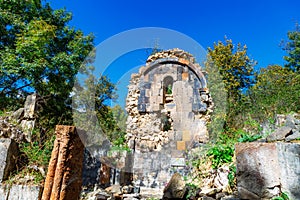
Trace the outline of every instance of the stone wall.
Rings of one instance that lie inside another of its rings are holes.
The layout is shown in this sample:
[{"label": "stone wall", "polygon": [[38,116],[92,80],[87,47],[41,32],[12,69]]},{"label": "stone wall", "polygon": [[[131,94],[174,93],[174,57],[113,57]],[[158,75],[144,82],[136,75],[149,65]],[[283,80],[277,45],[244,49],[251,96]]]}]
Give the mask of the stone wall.
[{"label": "stone wall", "polygon": [[208,141],[208,134],[206,126],[210,119],[210,115],[213,105],[206,83],[205,73],[197,63],[192,55],[179,49],[173,49],[154,54],[149,57],[144,67],[141,67],[137,74],[132,74],[130,83],[128,87],[128,93],[126,101],[126,110],[128,114],[126,135],[129,147],[134,151],[134,162],[133,166],[134,180],[135,185],[142,186],[163,188],[170,178],[174,170],[184,173],[185,165],[185,152],[197,145]]}]

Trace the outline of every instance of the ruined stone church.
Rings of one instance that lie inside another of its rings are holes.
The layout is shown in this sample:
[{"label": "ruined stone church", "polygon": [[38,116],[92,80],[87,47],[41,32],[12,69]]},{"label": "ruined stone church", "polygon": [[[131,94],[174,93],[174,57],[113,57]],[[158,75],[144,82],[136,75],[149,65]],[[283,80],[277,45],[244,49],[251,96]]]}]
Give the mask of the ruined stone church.
[{"label": "ruined stone church", "polygon": [[135,178],[135,185],[144,185],[148,187],[163,187],[169,179],[173,171],[181,171],[185,169],[186,154],[191,148],[208,141],[208,137],[207,124],[209,121],[213,105],[207,85],[205,73],[192,55],[180,49],[174,49],[155,53],[148,58],[145,66],[140,68],[138,74],[132,74],[130,83],[128,87],[128,93],[126,101],[126,110],[128,114],[127,125],[127,139],[129,147],[134,151],[134,162],[132,168],[134,174],[138,174]]}]

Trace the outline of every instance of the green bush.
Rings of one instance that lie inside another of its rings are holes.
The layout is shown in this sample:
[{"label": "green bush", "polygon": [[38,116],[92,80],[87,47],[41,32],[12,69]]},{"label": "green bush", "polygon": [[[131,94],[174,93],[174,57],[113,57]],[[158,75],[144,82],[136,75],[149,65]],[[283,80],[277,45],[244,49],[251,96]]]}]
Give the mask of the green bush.
[{"label": "green bush", "polygon": [[231,163],[234,153],[234,149],[232,145],[228,144],[216,144],[210,148],[207,152],[207,156],[212,158],[212,166],[215,170],[216,169],[225,163]]},{"label": "green bush", "polygon": [[258,134],[254,135],[248,134],[250,133],[243,132],[242,134],[241,132],[240,139],[239,137],[238,142],[252,142],[262,138],[262,136]]}]

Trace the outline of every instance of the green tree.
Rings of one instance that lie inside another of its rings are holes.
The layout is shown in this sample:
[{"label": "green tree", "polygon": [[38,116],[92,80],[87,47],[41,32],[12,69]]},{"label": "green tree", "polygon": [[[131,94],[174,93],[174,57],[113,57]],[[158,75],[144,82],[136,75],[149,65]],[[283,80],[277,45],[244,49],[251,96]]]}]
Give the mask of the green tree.
[{"label": "green tree", "polygon": [[125,141],[126,121],[127,117],[124,110],[118,105],[113,107],[109,106],[110,101],[117,98],[116,89],[115,85],[113,84],[107,76],[100,76],[100,78],[96,78],[93,74],[94,69],[91,67],[84,70],[87,72],[81,83],[79,80],[77,80],[73,92],[73,109],[74,119],[76,126],[83,130],[87,133],[85,140],[87,146],[97,144],[101,144],[106,138],[112,143],[116,145],[123,145]]},{"label": "green tree", "polygon": [[[213,87],[214,82],[209,86],[213,89],[212,93],[212,97],[219,102],[223,100],[217,96],[225,92],[227,93],[227,104],[228,108],[227,112],[227,116],[220,116],[225,118],[227,124],[234,124],[235,122],[234,117],[238,115],[242,110],[241,106],[245,97],[243,92],[248,89],[253,83],[253,67],[256,62],[250,59],[247,53],[247,47],[240,44],[234,45],[231,40],[225,38],[225,42],[220,41],[217,43],[215,43],[213,49],[208,47],[208,53],[206,67],[208,74],[212,73],[208,81],[210,83],[211,80],[221,79],[223,82]],[[213,77],[215,74],[219,74],[221,78]],[[226,101],[225,99],[222,101]]]},{"label": "green tree", "polygon": [[0,90],[1,110],[10,106],[14,108],[23,103],[24,99],[28,93],[33,92],[38,93],[44,101],[44,111],[47,115],[49,125],[53,125],[57,123],[71,123],[64,120],[71,117],[68,114],[70,102],[69,95],[72,89],[76,75],[81,65],[93,47],[93,37],[91,34],[86,36],[81,31],[69,26],[68,23],[72,18],[72,14],[63,9],[53,10],[48,3],[43,3],[39,0],[25,1],[26,0],[14,1],[7,1],[1,0],[0,7],[0,34]]},{"label": "green tree", "polygon": [[285,44],[283,49],[287,51],[288,55],[283,57],[288,62],[285,66],[294,71],[300,71],[300,27],[298,23],[297,23],[294,31],[289,31],[287,34],[289,41]]},{"label": "green tree", "polygon": [[263,120],[267,118],[272,117],[278,113],[287,113],[293,111],[300,111],[300,75],[294,72],[287,68],[277,65],[271,65],[266,68],[261,68],[259,72],[255,74],[256,84],[249,90],[249,97],[251,101],[251,106],[252,114],[256,118]]}]

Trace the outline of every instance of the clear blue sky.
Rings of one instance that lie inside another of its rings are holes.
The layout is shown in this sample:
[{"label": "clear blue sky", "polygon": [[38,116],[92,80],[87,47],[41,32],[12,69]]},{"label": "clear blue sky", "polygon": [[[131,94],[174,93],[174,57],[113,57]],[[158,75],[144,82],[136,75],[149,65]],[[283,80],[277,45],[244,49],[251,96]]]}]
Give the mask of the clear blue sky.
[{"label": "clear blue sky", "polygon": [[279,47],[280,40],[285,39],[287,31],[294,29],[295,22],[300,22],[300,0],[234,0],[230,1],[222,0],[217,1],[211,0],[187,0],[183,1],[175,0],[156,0],[146,1],[136,0],[118,1],[112,0],[108,1],[98,0],[73,1],[69,0],[49,0],[50,4],[55,8],[60,8],[64,7],[73,13],[73,19],[70,24],[84,31],[84,33],[94,33],[96,37],[96,44],[120,32],[130,29],[141,27],[162,27],[172,29],[183,33],[191,37],[200,43],[204,47],[212,46],[215,41],[223,40],[225,35],[235,43],[240,42],[247,45],[251,57],[259,62],[259,66],[264,67],[270,64],[283,64],[282,57],[284,53]]},{"label": "clear blue sky", "polygon": [[[195,40],[205,48],[213,46],[213,43],[219,40],[224,40],[225,35],[235,43],[247,44],[249,57],[259,62],[257,67],[265,67],[270,64],[284,64],[283,55],[286,53],[279,47],[280,41],[287,38],[286,34],[290,30],[294,30],[296,21],[300,23],[300,0],[234,0],[230,1],[222,0],[217,1],[211,0],[187,0],[183,1],[175,0],[153,0],[149,1],[133,0],[122,0],[118,1],[110,0],[88,0],[82,1],[60,0],[48,0],[53,8],[65,8],[73,13],[73,19],[70,25],[82,30],[87,34],[91,32],[95,35],[95,45],[120,32],[135,28],[144,27],[160,27],[172,29],[188,35]],[[139,55],[140,65],[145,57]]]}]

